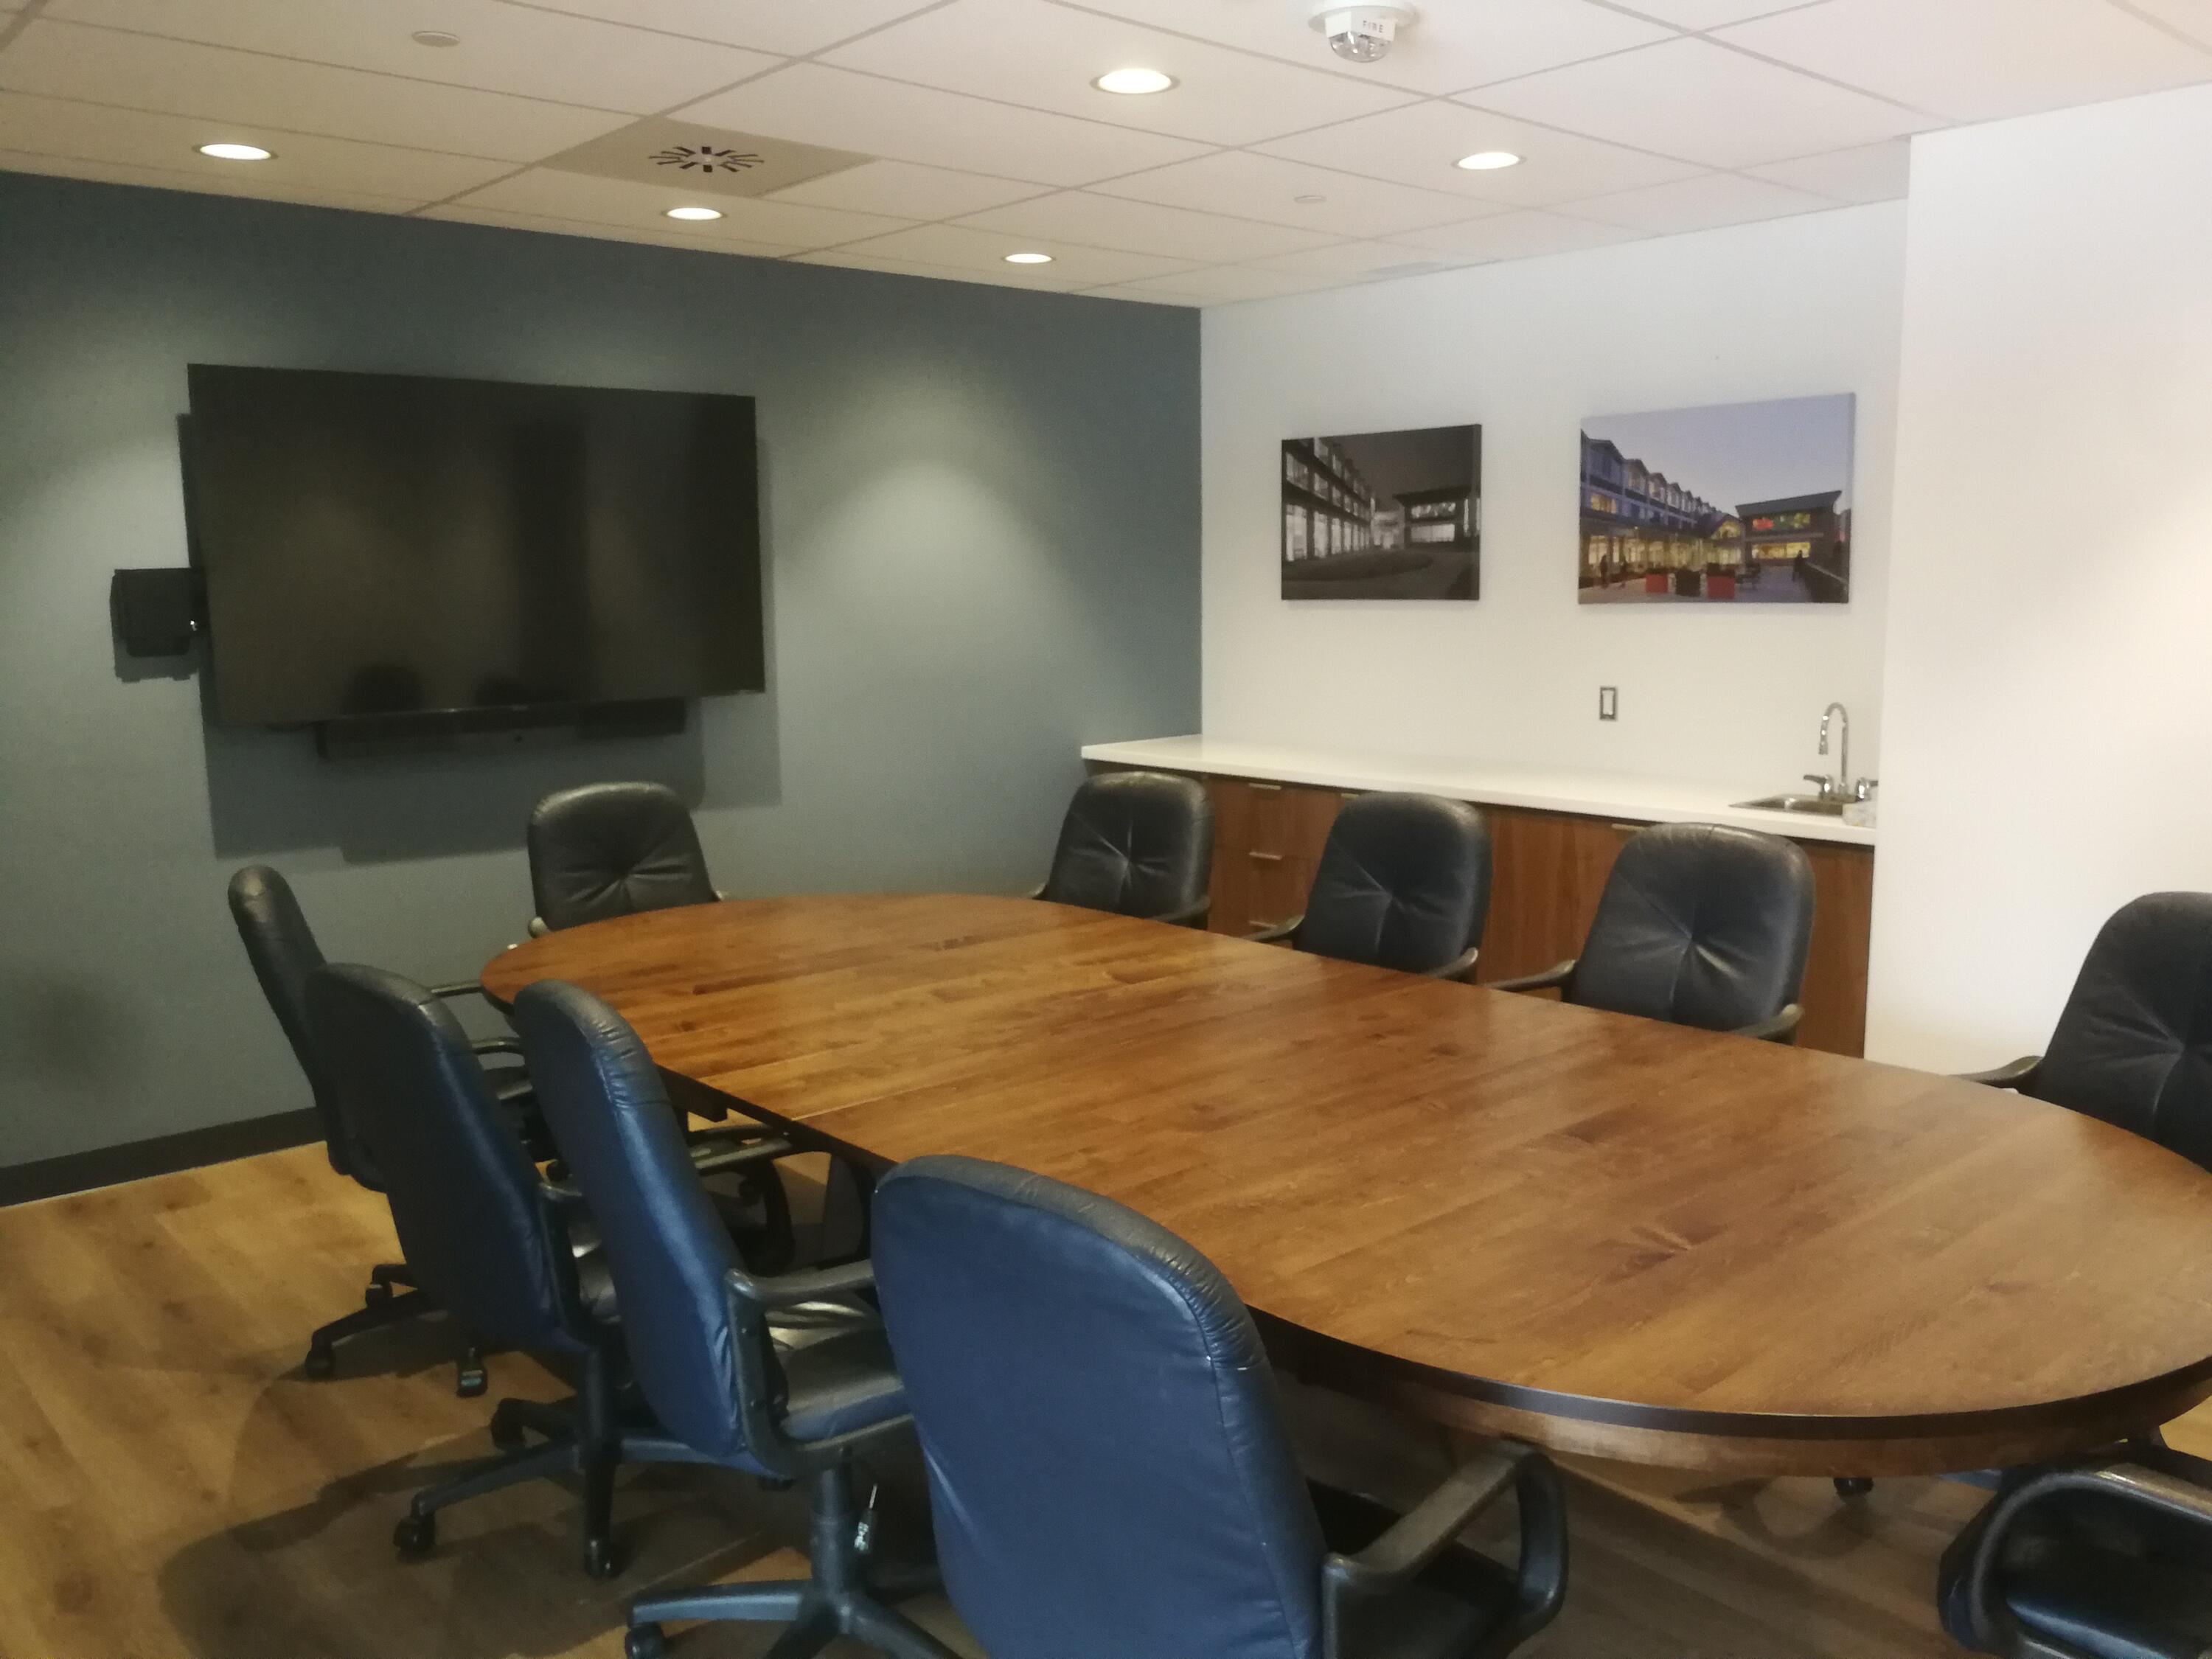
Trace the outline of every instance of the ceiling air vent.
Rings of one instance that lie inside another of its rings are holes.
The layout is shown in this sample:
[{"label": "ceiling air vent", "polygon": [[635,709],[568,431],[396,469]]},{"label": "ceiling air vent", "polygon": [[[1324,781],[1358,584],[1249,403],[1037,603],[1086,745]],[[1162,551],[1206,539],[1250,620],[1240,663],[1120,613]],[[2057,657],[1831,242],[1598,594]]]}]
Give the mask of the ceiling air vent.
[{"label": "ceiling air vent", "polygon": [[642,120],[574,148],[539,164],[549,168],[583,175],[665,186],[681,181],[685,189],[712,194],[746,197],[759,196],[855,167],[872,158],[860,155],[655,117]]}]

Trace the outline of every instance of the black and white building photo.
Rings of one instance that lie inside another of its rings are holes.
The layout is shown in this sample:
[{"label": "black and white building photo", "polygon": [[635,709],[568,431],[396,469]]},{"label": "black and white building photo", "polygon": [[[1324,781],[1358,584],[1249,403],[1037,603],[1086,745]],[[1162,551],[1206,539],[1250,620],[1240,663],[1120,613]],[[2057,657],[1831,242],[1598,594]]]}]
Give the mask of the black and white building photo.
[{"label": "black and white building photo", "polygon": [[1285,599],[1474,599],[1480,597],[1480,428],[1466,425],[1285,441],[1282,446],[1281,591]]}]

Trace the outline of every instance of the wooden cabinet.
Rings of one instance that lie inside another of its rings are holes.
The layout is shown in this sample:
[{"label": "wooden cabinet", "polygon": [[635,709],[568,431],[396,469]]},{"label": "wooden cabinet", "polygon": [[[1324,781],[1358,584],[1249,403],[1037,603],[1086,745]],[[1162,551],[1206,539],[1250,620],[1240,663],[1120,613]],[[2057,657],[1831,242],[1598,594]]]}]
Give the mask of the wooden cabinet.
[{"label": "wooden cabinet", "polygon": [[[1492,897],[1477,971],[1478,982],[1534,973],[1579,952],[1620,846],[1643,823],[1485,805],[1493,842]],[[1202,778],[1216,808],[1216,836],[1209,927],[1237,936],[1299,915],[1330,825],[1347,793],[1328,788],[1211,775]],[[1873,865],[1872,848],[1834,842],[1799,842],[1812,862],[1817,890],[1814,929],[1802,997],[1806,1012],[1798,1045],[1852,1055],[1863,1053]]]}]

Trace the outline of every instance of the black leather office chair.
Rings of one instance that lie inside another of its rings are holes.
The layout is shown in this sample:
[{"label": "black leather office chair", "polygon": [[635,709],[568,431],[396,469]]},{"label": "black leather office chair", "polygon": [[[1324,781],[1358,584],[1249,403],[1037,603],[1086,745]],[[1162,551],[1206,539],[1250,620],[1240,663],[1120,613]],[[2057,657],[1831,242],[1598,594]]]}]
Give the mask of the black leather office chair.
[{"label": "black leather office chair", "polygon": [[1939,1604],[1946,1632],[1969,1650],[2018,1659],[2200,1659],[2212,1650],[2212,1464],[2151,1443],[2010,1477],[1998,1495],[1947,1549],[1940,1572]]},{"label": "black leather office chair", "polygon": [[[1507,1654],[1552,1620],[1565,1595],[1567,1538],[1557,1474],[1543,1457],[1522,1447],[1493,1445],[1356,1553],[1334,1553],[1294,1459],[1268,1365],[1250,1316],[1217,1270],[1186,1243],[1121,1205],[1034,1175],[964,1158],[924,1157],[899,1166],[878,1184],[875,1236],[882,1307],[926,1455],[944,1583],[955,1607],[992,1659],[1421,1659]],[[1509,1492],[1519,1496],[1521,1542],[1517,1571],[1452,1546],[1457,1534]]]},{"label": "black leather office chair", "polygon": [[2212,1169],[2212,893],[2167,892],[2148,895],[2127,903],[2106,923],[2092,945],[2045,1053],[1969,1078],[2062,1105],[2134,1132]]},{"label": "black leather office chair", "polygon": [[[641,1595],[630,1607],[627,1659],[657,1659],[666,1649],[660,1622],[673,1619],[789,1622],[773,1649],[777,1659],[802,1659],[842,1633],[905,1659],[950,1659],[944,1647],[889,1608],[889,1600],[934,1579],[872,1574],[858,1540],[850,1472],[856,1454],[908,1428],[906,1403],[878,1321],[848,1300],[873,1282],[867,1262],[764,1279],[748,1273],[708,1203],[669,1110],[664,1082],[635,1033],[610,1007],[574,986],[542,981],[520,994],[513,1008],[550,1124],[598,1226],[617,1296],[635,1381],[659,1421],[701,1461],[775,1480],[806,1480],[814,1507],[810,1579],[710,1587]],[[772,1314],[817,1327],[805,1335],[772,1332]]]},{"label": "black leather office chair", "polygon": [[[337,1109],[331,1070],[319,1053],[306,1013],[308,976],[326,960],[288,883],[277,871],[262,865],[239,869],[228,884],[229,908],[257,978],[307,1079],[333,1170],[374,1192],[385,1191],[383,1178],[368,1151],[353,1140]],[[435,1310],[406,1263],[385,1263],[373,1267],[362,1308],[313,1332],[302,1370],[311,1378],[324,1379],[335,1374],[337,1342]],[[489,1086],[527,1143],[536,1145],[542,1138],[526,1073],[518,1062],[487,1071]],[[457,1389],[464,1397],[481,1395],[486,1384],[481,1355],[471,1346],[459,1363]],[[520,1047],[512,1038],[490,1038],[471,1043],[478,1056],[519,1055]],[[482,994],[473,983],[441,987],[431,994],[446,1000]]]},{"label": "black leather office chair", "polygon": [[1048,879],[1032,896],[1060,903],[1182,925],[1201,926],[1207,913],[1215,817],[1205,787],[1185,776],[1127,770],[1092,775],[1077,788],[1063,822]]},{"label": "black leather office chair", "polygon": [[[427,1294],[483,1343],[532,1351],[576,1377],[577,1397],[566,1409],[507,1400],[495,1413],[494,1435],[505,1454],[416,1494],[394,1539],[404,1556],[421,1556],[434,1545],[436,1512],[453,1504],[526,1480],[580,1472],[583,1477],[585,1566],[596,1577],[617,1571],[611,1533],[612,1474],[621,1460],[678,1461],[681,1449],[644,1424],[625,1427],[616,1414],[622,1352],[611,1282],[584,1231],[569,1227],[580,1200],[545,1182],[491,1091],[465,1034],[434,994],[382,969],[328,964],[309,974],[305,1000],[316,1050],[331,1061],[332,1094],[352,1139],[375,1158],[408,1262]],[[663,1125],[689,1169],[684,1139],[664,1104]],[[521,1448],[524,1430],[546,1436],[544,1444]]]},{"label": "black leather office chair", "polygon": [[1303,915],[1250,935],[1261,942],[1286,941],[1300,951],[1432,977],[1463,978],[1474,969],[1489,908],[1492,858],[1487,819],[1468,803],[1412,793],[1373,793],[1346,800],[1329,831]]},{"label": "black leather office chair", "polygon": [[1811,939],[1815,899],[1811,865],[1802,848],[1779,836],[1721,825],[1679,823],[1651,826],[1629,837],[1613,866],[1582,954],[1536,975],[1494,981],[1492,989],[1517,991],[1559,988],[1565,1002],[1778,1042],[1792,1041],[1803,1012],[1797,1003]]},{"label": "black leather office chair", "polygon": [[708,876],[705,858],[689,811],[672,790],[651,782],[615,782],[586,786],[549,794],[533,809],[526,834],[536,914],[529,927],[533,936],[601,920],[657,909],[715,902],[720,896]]}]

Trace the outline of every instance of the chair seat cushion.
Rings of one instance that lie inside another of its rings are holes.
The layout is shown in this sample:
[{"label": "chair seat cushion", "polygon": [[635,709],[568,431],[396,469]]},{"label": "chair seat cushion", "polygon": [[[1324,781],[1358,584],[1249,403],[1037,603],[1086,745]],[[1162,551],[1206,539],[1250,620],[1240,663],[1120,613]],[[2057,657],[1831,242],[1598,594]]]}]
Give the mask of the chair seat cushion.
[{"label": "chair seat cushion", "polygon": [[812,1442],[843,1435],[906,1413],[904,1391],[892,1367],[891,1352],[880,1324],[854,1313],[821,1323],[794,1327],[779,1322],[773,1334],[787,1380],[785,1431],[794,1441]]},{"label": "chair seat cushion", "polygon": [[2212,1643],[2212,1564],[2154,1559],[2102,1549],[2074,1547],[2042,1540],[2007,1572],[2006,1604],[2023,1627],[2092,1659],[2203,1659]]}]

